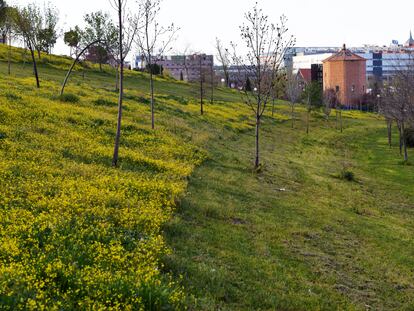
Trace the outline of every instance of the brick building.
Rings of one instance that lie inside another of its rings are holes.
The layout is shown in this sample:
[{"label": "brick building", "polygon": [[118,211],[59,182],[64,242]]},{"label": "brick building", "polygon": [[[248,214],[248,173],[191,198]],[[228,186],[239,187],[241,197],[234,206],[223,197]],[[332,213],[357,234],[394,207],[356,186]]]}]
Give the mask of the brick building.
[{"label": "brick building", "polygon": [[333,89],[337,92],[340,103],[345,106],[354,107],[358,105],[363,96],[366,92],[366,59],[348,50],[344,44],[342,49],[337,53],[329,57],[323,61],[323,90]]}]

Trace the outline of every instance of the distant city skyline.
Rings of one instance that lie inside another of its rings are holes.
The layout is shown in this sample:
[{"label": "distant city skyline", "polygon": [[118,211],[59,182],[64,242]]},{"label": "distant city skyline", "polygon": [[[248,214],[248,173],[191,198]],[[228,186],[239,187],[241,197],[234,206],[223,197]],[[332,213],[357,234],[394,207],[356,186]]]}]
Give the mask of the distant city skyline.
[{"label": "distant city skyline", "polygon": [[[365,44],[380,45],[389,45],[392,40],[398,40],[400,44],[405,42],[409,37],[410,30],[414,30],[414,20],[412,16],[414,9],[414,3],[410,1],[396,0],[384,6],[375,0],[363,1],[349,0],[343,3],[326,0],[304,0],[288,1],[260,0],[259,4],[269,16],[272,22],[277,22],[281,14],[287,15],[290,34],[295,36],[297,41],[296,46],[341,46],[345,43],[350,47],[361,46]],[[239,40],[239,31],[238,26],[243,23],[243,15],[253,6],[255,1],[245,0],[229,0],[223,1],[215,0],[205,1],[183,0],[163,0],[160,23],[165,24],[173,22],[181,28],[178,38],[173,46],[173,52],[179,53],[185,50],[215,54],[214,46],[215,38],[219,37],[225,44]],[[60,27],[64,32],[77,25],[83,26],[83,16],[88,13],[100,10],[115,14],[108,0],[56,0],[51,2],[60,10]],[[53,51],[57,54],[69,54],[69,49],[60,38]],[[48,1],[40,0],[8,0],[10,4],[23,5],[34,2],[40,5]],[[134,6],[136,0],[129,0],[130,7]]]}]

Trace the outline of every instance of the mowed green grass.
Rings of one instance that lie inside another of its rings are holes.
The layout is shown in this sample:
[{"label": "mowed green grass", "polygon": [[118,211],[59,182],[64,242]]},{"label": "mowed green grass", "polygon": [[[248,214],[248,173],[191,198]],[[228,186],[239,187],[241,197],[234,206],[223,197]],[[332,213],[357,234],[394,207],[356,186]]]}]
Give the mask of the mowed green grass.
[{"label": "mowed green grass", "polygon": [[[7,63],[0,62],[1,107],[0,127],[2,187],[2,232],[0,299],[5,301],[12,285],[15,295],[17,308],[21,308],[62,301],[61,307],[75,308],[66,301],[80,301],[84,307],[97,306],[120,308],[133,305],[148,309],[182,309],[185,305],[194,310],[411,310],[414,305],[413,254],[414,166],[402,165],[396,146],[388,148],[384,122],[375,115],[355,112],[344,112],[345,129],[343,134],[336,130],[334,120],[326,122],[318,112],[313,114],[310,135],[305,134],[303,109],[299,107],[294,131],[290,127],[289,106],[279,101],[274,118],[268,112],[264,120],[261,140],[263,169],[259,174],[252,171],[254,138],[253,119],[235,92],[216,89],[217,102],[206,105],[206,115],[200,116],[194,86],[162,78],[156,81],[157,102],[156,131],[151,132],[148,99],[148,76],[137,73],[127,73],[124,122],[119,169],[110,168],[116,113],[115,73],[108,67],[103,74],[93,66],[86,70],[84,79],[78,67],[66,91],[79,96],[79,103],[62,103],[56,98],[69,61],[52,57],[40,65],[42,90],[35,90],[30,64],[22,65],[20,50],[15,50],[15,61],[12,65],[12,77],[6,77]],[[357,180],[350,182],[338,178],[343,169],[352,170]],[[31,244],[27,245],[25,231],[29,231]],[[47,292],[45,301],[35,293]]]}]

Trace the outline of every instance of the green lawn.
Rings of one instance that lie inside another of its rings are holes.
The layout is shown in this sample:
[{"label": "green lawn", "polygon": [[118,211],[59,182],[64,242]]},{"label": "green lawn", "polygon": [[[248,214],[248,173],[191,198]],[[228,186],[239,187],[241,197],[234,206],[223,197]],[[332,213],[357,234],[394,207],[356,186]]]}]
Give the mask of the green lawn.
[{"label": "green lawn", "polygon": [[[289,106],[279,101],[274,118],[268,111],[263,122],[261,141],[263,169],[258,174],[252,171],[254,138],[253,122],[249,110],[234,91],[216,89],[216,102],[205,106],[206,114],[200,117],[195,86],[163,78],[156,80],[156,132],[151,131],[147,75],[128,71],[126,79],[125,106],[119,169],[110,168],[117,113],[114,71],[106,66],[103,74],[90,64],[83,79],[80,66],[69,82],[67,92],[78,96],[77,102],[62,102],[56,97],[70,60],[45,55],[40,66],[41,90],[35,89],[30,63],[22,64],[22,50],[13,49],[12,77],[7,77],[6,50],[0,46],[0,265],[0,309],[59,309],[94,308],[159,310],[164,309],[227,310],[414,310],[414,166],[403,164],[396,144],[392,149],[387,146],[386,125],[377,115],[355,112],[343,112],[345,129],[342,134],[335,129],[335,120],[325,121],[320,113],[313,113],[310,135],[305,134],[303,107],[298,108],[295,130],[290,128]],[[352,172],[356,180],[350,181],[340,178],[342,171]]]},{"label": "green lawn", "polygon": [[[178,275],[183,275],[185,287],[196,297],[191,300],[194,310],[354,310],[412,310],[414,306],[414,244],[413,240],[414,220],[414,166],[402,166],[397,147],[388,149],[384,122],[369,114],[344,113],[346,128],[343,134],[335,130],[333,120],[327,125],[319,116],[315,116],[310,135],[306,136],[304,127],[299,124],[295,130],[290,130],[290,123],[266,118],[262,141],[264,170],[256,175],[249,169],[253,160],[253,130],[242,133],[223,127],[213,134],[209,146],[210,157],[191,177],[188,189],[177,214],[167,229],[168,241],[174,251],[166,260],[168,268]],[[344,168],[354,173],[357,181],[351,182],[338,178]],[[281,113],[287,110],[282,106],[277,110]]]}]

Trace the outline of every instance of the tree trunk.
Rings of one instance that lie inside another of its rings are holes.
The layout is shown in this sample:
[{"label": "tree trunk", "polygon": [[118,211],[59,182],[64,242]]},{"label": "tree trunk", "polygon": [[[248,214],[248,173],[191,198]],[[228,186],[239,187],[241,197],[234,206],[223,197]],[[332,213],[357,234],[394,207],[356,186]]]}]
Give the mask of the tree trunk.
[{"label": "tree trunk", "polygon": [[121,134],[122,108],[123,100],[123,87],[124,67],[123,44],[123,35],[122,12],[122,1],[118,0],[118,6],[119,28],[119,48],[120,64],[119,87],[118,111],[117,128],[115,140],[114,152],[113,156],[112,165],[114,167],[118,166],[119,151],[119,147]]},{"label": "tree trunk", "polygon": [[203,106],[204,104],[203,91],[203,82],[201,78],[200,79],[200,112],[202,116],[204,112]]},{"label": "tree trunk", "polygon": [[274,117],[274,113],[275,103],[275,99],[273,96],[272,101],[272,117]]},{"label": "tree trunk", "polygon": [[260,122],[260,116],[258,113],[256,116],[256,120],[255,137],[255,169],[257,169],[258,168],[260,164],[259,155],[259,150],[260,144],[259,146]]},{"label": "tree trunk", "polygon": [[116,80],[115,91],[119,91],[119,64],[117,64],[116,69]]},{"label": "tree trunk", "polygon": [[336,130],[338,130],[338,125],[339,115],[338,108],[335,109],[336,113]]},{"label": "tree trunk", "polygon": [[210,104],[213,104],[214,102],[214,71],[212,66],[211,69],[211,99]]},{"label": "tree trunk", "polygon": [[341,107],[340,114],[340,132],[343,133],[343,124],[342,113],[342,109]]},{"label": "tree trunk", "polygon": [[405,131],[405,126],[404,122],[401,122],[401,132],[402,140],[404,155],[404,161],[407,162],[408,160],[408,156],[406,140]]},{"label": "tree trunk", "polygon": [[202,57],[200,54],[199,59],[199,70],[200,88],[200,111],[202,116],[204,112],[203,107],[204,102],[203,95],[204,90],[203,89],[203,83],[202,66]]},{"label": "tree trunk", "polygon": [[392,146],[392,120],[387,120],[387,126],[388,138],[388,142],[390,149]]},{"label": "tree trunk", "polygon": [[[77,62],[84,52],[91,46],[101,41],[99,40],[93,42],[88,45],[79,53],[74,61],[71,66],[66,76],[62,85],[61,91],[60,95],[62,96],[64,92],[65,87],[73,69],[75,66]],[[84,70],[83,72],[83,79],[84,77]]]},{"label": "tree trunk", "polygon": [[38,73],[36,60],[35,55],[35,53],[33,49],[29,47],[31,54],[33,63],[33,67],[34,73],[36,80],[36,84],[37,88],[40,88],[40,83]]},{"label": "tree trunk", "polygon": [[8,75],[11,75],[11,36],[9,35],[8,53]]},{"label": "tree trunk", "polygon": [[150,84],[151,102],[151,127],[154,131],[155,127],[155,107],[154,90],[154,83],[152,70],[152,66],[150,64]]},{"label": "tree trunk", "polygon": [[401,123],[397,121],[397,125],[399,133],[399,148],[400,154],[402,157],[403,143],[402,130]]}]

